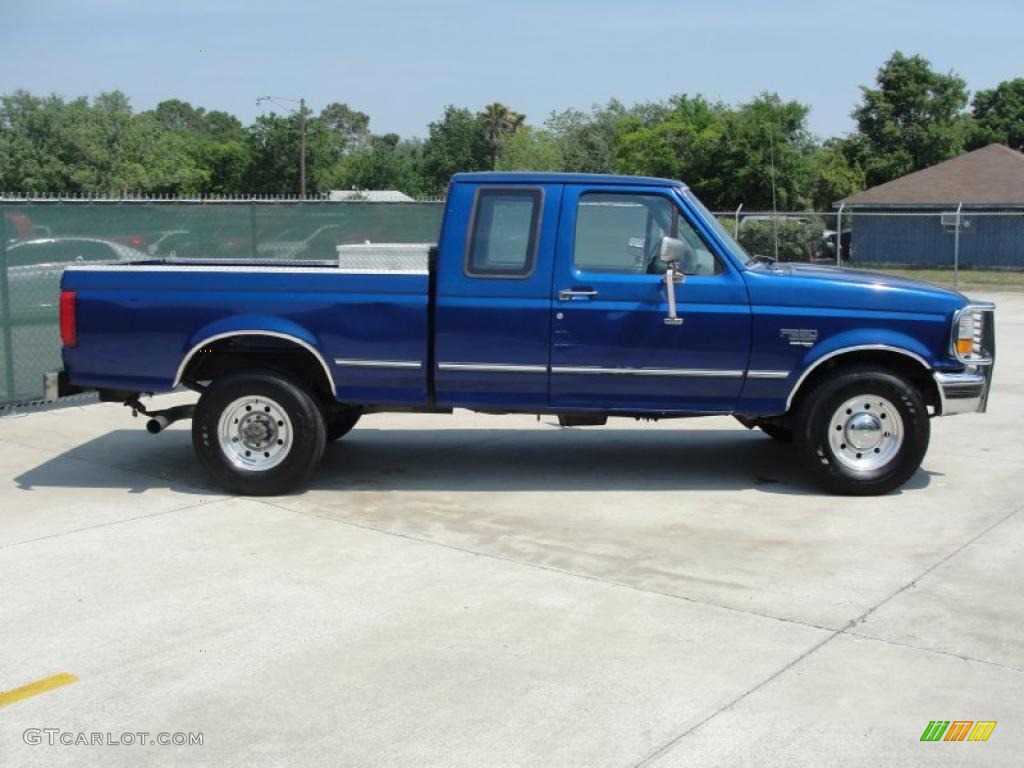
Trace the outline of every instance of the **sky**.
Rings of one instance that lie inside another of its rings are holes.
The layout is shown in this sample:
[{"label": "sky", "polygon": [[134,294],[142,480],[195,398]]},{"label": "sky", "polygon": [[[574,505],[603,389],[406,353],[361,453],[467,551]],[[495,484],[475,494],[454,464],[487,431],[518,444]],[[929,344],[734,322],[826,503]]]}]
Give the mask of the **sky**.
[{"label": "sky", "polygon": [[282,111],[280,106],[255,103],[258,96],[303,97],[314,112],[337,100],[370,114],[372,131],[422,137],[447,103],[476,109],[498,100],[540,125],[553,110],[585,109],[613,98],[631,104],[685,93],[736,104],[768,90],[810,106],[809,127],[819,137],[839,136],[854,129],[850,113],[860,98],[859,85],[870,85],[880,64],[895,50],[925,55],[940,72],[956,71],[974,92],[1024,74],[1021,32],[1024,27],[1024,3],[1019,0],[806,2],[599,0],[341,0],[317,2],[306,0],[10,0],[0,5],[0,94],[23,88],[40,95],[54,93],[70,98],[119,89],[128,95],[135,110],[149,109],[168,97],[233,113],[247,124],[262,111]]}]

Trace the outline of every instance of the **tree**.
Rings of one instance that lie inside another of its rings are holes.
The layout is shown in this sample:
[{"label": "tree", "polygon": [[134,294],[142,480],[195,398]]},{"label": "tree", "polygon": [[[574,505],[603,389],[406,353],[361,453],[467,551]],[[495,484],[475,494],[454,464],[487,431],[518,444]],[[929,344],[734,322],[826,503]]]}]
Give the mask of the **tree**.
[{"label": "tree", "polygon": [[562,169],[569,172],[610,173],[615,171],[617,138],[623,121],[627,116],[627,109],[620,103],[612,99],[605,107],[594,106],[589,114],[573,109],[551,114],[544,126],[556,137],[560,148]]},{"label": "tree", "polygon": [[71,178],[79,153],[71,134],[75,119],[83,119],[89,108],[87,99],[77,99],[69,103],[54,95],[44,98],[36,97],[23,90],[0,97],[0,190],[32,194],[42,194],[48,192],[76,192],[80,190],[72,184]]},{"label": "tree", "polygon": [[844,151],[845,143],[841,140],[829,140],[813,156],[813,179],[810,193],[815,210],[829,210],[835,202],[865,189],[866,179],[864,171],[860,166],[850,161]]},{"label": "tree", "polygon": [[513,111],[499,102],[495,102],[486,106],[482,112],[478,113],[477,118],[482,125],[488,139],[492,170],[496,170],[498,166],[498,157],[504,142],[514,135],[523,125],[525,121],[525,115]]},{"label": "tree", "polygon": [[[298,114],[280,115],[273,112],[259,116],[248,130],[247,145],[251,160],[244,179],[246,191],[251,194],[298,195],[300,186],[299,160],[300,138],[300,118]],[[322,119],[315,117],[306,119],[306,145],[307,195],[328,189],[337,164],[342,156],[341,148],[336,136]]]},{"label": "tree", "polygon": [[370,137],[369,125],[370,117],[365,113],[351,108],[345,103],[334,102],[326,106],[320,113],[320,117],[329,128],[337,135],[341,142],[341,150],[346,151],[353,151],[361,147]]},{"label": "tree", "polygon": [[877,88],[862,87],[863,102],[853,113],[861,141],[850,145],[851,149],[860,150],[860,156],[851,158],[865,169],[867,183],[873,186],[954,157],[963,151],[969,125],[963,111],[967,104],[966,82],[953,73],[943,74],[933,71],[929,61],[918,55],[908,57],[897,50],[880,68],[876,78]]},{"label": "tree", "polygon": [[770,208],[773,202],[773,180],[777,207],[784,209],[802,209],[809,203],[814,144],[806,128],[807,107],[795,102],[784,102],[775,94],[763,94],[747,103],[734,107],[684,95],[673,97],[662,111],[650,111],[656,122],[647,126],[634,116],[627,116],[622,122],[617,147],[617,169],[621,172],[677,178],[686,182],[713,208],[732,209],[741,203],[750,208]]},{"label": "tree", "polygon": [[970,139],[970,148],[974,149],[992,143],[1001,143],[1024,152],[1024,78],[1016,78],[1009,81],[1002,82],[994,89],[978,91],[975,95],[972,104],[972,113],[975,122]]},{"label": "tree", "polygon": [[490,170],[491,166],[490,146],[484,127],[469,110],[448,105],[440,120],[430,123],[428,137],[423,145],[422,170],[425,191],[431,194],[441,194],[446,187],[452,175],[457,172]]},{"label": "tree", "polygon": [[163,191],[188,194],[209,193],[227,194],[240,192],[249,161],[244,128],[234,116],[222,111],[207,112],[201,107],[194,107],[187,102],[174,99],[159,103],[152,112],[142,113],[141,118],[149,117],[162,129],[162,133],[172,135],[181,143],[195,167],[202,170],[202,175],[191,183]]},{"label": "tree", "polygon": [[626,173],[682,179],[694,184],[697,174],[703,174],[701,159],[720,138],[724,127],[723,115],[729,109],[721,104],[712,104],[701,96],[691,97],[682,95],[671,98],[667,109],[659,111],[655,119],[646,123],[639,116],[630,116],[622,121],[617,142],[617,170]]},{"label": "tree", "polygon": [[535,129],[525,125],[504,141],[497,163],[497,169],[504,171],[533,171],[548,172],[564,170],[562,162],[561,149],[557,138],[549,131],[542,129]]},{"label": "tree", "polygon": [[411,196],[422,194],[422,186],[415,162],[415,153],[401,147],[397,135],[387,134],[383,136],[372,136],[366,146],[350,153],[342,160],[332,181],[332,187],[347,190],[374,190],[397,189]]}]

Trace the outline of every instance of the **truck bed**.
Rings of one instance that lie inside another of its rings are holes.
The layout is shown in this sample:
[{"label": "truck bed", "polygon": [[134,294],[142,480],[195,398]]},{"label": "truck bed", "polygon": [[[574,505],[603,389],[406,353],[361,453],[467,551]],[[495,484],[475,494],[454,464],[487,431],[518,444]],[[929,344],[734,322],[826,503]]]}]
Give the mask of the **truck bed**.
[{"label": "truck bed", "polygon": [[[356,246],[336,262],[179,260],[168,259],[71,267],[64,272],[61,288],[75,293],[78,309],[77,346],[65,349],[65,364],[79,386],[126,391],[155,392],[171,390],[181,382],[185,361],[219,339],[253,329],[252,344],[270,348],[300,344],[318,357],[337,399],[370,404],[426,404],[430,270],[425,246],[413,253],[407,245],[387,252],[379,246]],[[403,362],[402,366],[374,367],[349,364],[369,360]]]}]

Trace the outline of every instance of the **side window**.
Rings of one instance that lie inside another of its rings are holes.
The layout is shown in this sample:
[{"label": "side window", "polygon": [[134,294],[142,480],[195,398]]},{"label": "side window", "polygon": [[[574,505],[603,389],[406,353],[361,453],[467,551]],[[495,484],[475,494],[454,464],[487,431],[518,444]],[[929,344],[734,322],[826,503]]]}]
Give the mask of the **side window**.
[{"label": "side window", "polygon": [[511,189],[507,190],[480,190],[477,197],[466,262],[466,273],[472,276],[493,277],[526,277],[533,271],[542,197],[541,190]]},{"label": "side window", "polygon": [[720,265],[698,234],[679,214],[677,207],[670,199],[657,195],[618,193],[591,193],[581,196],[577,209],[574,264],[579,271],[590,272],[628,274],[663,274],[667,267],[659,258],[662,237],[678,237],[686,247],[686,253],[680,267],[684,273],[712,275],[721,272]]}]

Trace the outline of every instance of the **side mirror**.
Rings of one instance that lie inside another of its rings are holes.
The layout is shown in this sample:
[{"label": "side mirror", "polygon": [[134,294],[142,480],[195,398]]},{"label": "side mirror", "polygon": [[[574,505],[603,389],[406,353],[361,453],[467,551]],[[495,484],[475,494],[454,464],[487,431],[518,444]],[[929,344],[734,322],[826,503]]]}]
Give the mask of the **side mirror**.
[{"label": "side mirror", "polygon": [[676,238],[664,236],[661,241],[659,257],[661,261],[667,264],[677,264],[682,261],[686,253],[686,244],[682,241]]}]

